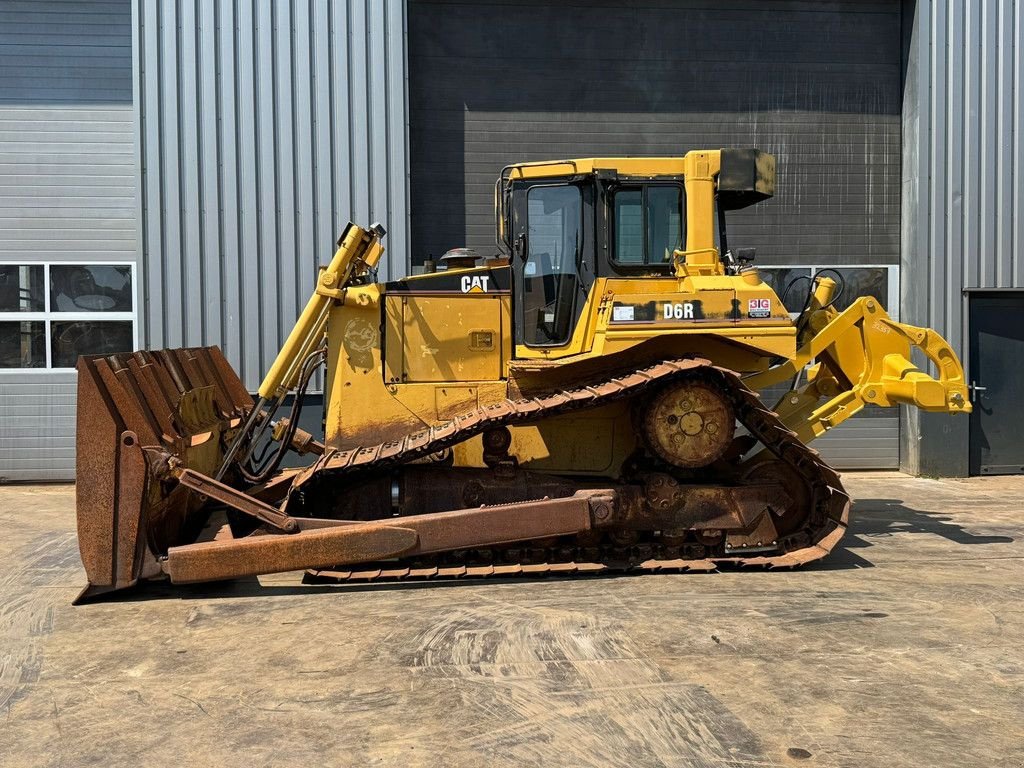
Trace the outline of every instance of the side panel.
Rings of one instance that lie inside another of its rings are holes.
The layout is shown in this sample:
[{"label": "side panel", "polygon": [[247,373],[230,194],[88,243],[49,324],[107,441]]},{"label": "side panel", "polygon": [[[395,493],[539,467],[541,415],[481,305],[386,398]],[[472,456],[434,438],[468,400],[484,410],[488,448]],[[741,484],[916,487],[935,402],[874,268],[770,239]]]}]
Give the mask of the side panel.
[{"label": "side panel", "polygon": [[[572,357],[607,357],[656,340],[666,343],[668,357],[699,353],[719,364],[744,372],[763,370],[770,358],[791,358],[795,353],[795,328],[784,307],[769,285],[760,281],[752,271],[745,276],[696,276],[676,279],[643,277],[616,279],[599,278],[595,281],[571,339],[565,346],[535,348],[517,344],[516,355],[520,367],[529,367],[529,360],[553,360]],[[721,356],[722,342],[729,346],[728,354]],[[641,362],[651,362],[654,357],[646,357]]]},{"label": "side panel", "polygon": [[[553,417],[537,425],[511,427],[512,439],[510,450],[526,469],[570,475],[617,476],[623,464],[637,446],[631,410],[627,404],[617,403],[586,412]],[[455,465],[479,467],[484,466],[482,440],[477,436],[455,448]]]},{"label": "side panel", "polygon": [[384,372],[384,381],[388,383],[402,383],[404,368],[404,308],[406,297],[398,295],[384,295],[384,345],[383,354],[385,367]]},{"label": "side panel", "polygon": [[401,346],[403,359],[401,373],[401,383],[434,382],[456,382],[500,379],[503,367],[502,353],[503,307],[507,307],[509,300],[483,294],[476,296],[410,296],[402,298],[403,316]]},{"label": "side panel", "polygon": [[509,355],[510,297],[506,294],[452,294],[414,295],[397,291],[381,295],[379,286],[349,289],[344,305],[332,308],[327,325],[329,348],[325,442],[338,449],[395,439],[480,405],[502,399],[508,394],[504,374]]},{"label": "side panel", "polygon": [[355,291],[349,291],[345,304],[331,308],[327,324],[328,350],[327,411],[325,421],[325,437],[328,447],[343,448],[399,437],[424,425],[423,420],[394,397],[395,384],[384,385],[381,326],[382,320],[378,293],[368,291],[357,296]]}]

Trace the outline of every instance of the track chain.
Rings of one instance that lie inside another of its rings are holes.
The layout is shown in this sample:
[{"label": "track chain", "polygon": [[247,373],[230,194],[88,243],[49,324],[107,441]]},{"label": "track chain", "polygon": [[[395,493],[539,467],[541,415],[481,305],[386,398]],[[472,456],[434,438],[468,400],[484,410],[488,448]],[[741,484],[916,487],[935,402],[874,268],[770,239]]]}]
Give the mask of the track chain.
[{"label": "track chain", "polygon": [[[623,571],[709,571],[721,564],[793,567],[824,557],[841,538],[847,522],[850,502],[837,473],[795,435],[742,381],[736,373],[701,359],[670,360],[618,377],[597,381],[583,387],[538,397],[505,401],[469,411],[443,424],[408,435],[396,441],[342,451],[331,451],[297,477],[287,501],[301,506],[306,494],[325,488],[337,488],[340,482],[361,474],[387,469],[436,453],[493,428],[533,422],[561,414],[601,406],[621,399],[637,397],[669,382],[696,376],[719,388],[729,399],[739,423],[780,461],[789,465],[810,485],[811,499],[803,527],[773,542],[774,552],[728,552],[707,556],[700,546],[666,547],[654,539],[623,547],[606,541],[591,545],[560,542],[548,548],[532,543],[435,555],[430,561],[371,563],[339,570],[311,571],[314,579],[368,581],[383,579],[442,578],[597,573]],[[526,562],[506,562],[516,553],[524,553]]]}]

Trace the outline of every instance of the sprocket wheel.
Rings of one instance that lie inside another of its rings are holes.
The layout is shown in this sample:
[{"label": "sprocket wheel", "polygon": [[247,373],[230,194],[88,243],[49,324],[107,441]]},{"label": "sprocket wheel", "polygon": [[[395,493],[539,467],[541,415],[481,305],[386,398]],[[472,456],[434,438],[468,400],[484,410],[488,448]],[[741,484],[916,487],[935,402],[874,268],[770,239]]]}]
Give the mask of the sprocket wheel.
[{"label": "sprocket wheel", "polygon": [[642,426],[645,442],[652,452],[673,466],[690,469],[704,467],[719,459],[731,445],[735,431],[735,413],[727,398],[710,385],[701,381],[682,381],[668,386],[655,395],[642,411]]}]

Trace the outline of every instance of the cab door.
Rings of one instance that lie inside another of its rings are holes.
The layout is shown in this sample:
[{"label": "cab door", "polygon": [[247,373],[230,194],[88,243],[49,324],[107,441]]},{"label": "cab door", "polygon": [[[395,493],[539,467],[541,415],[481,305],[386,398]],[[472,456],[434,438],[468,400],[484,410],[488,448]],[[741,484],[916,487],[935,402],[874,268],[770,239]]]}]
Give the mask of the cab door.
[{"label": "cab door", "polygon": [[512,193],[512,228],[516,345],[531,348],[554,348],[566,346],[573,334],[594,281],[594,194],[592,182],[546,181],[517,184]]}]

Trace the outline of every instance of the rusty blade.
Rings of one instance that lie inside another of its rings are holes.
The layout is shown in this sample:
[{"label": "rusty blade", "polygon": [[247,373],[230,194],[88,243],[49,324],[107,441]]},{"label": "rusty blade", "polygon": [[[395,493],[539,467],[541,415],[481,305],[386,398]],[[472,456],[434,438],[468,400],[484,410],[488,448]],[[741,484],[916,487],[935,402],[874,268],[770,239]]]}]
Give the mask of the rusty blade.
[{"label": "rusty blade", "polygon": [[174,456],[180,466],[208,475],[217,468],[222,453],[221,436],[253,404],[251,399],[216,347],[185,350],[84,357],[79,360],[76,454],[76,501],[80,551],[92,593],[129,586],[141,576],[149,544],[155,548],[151,555],[161,555],[167,546],[182,543],[187,520],[202,504],[198,496],[181,487],[167,487],[153,478],[148,455]]}]

